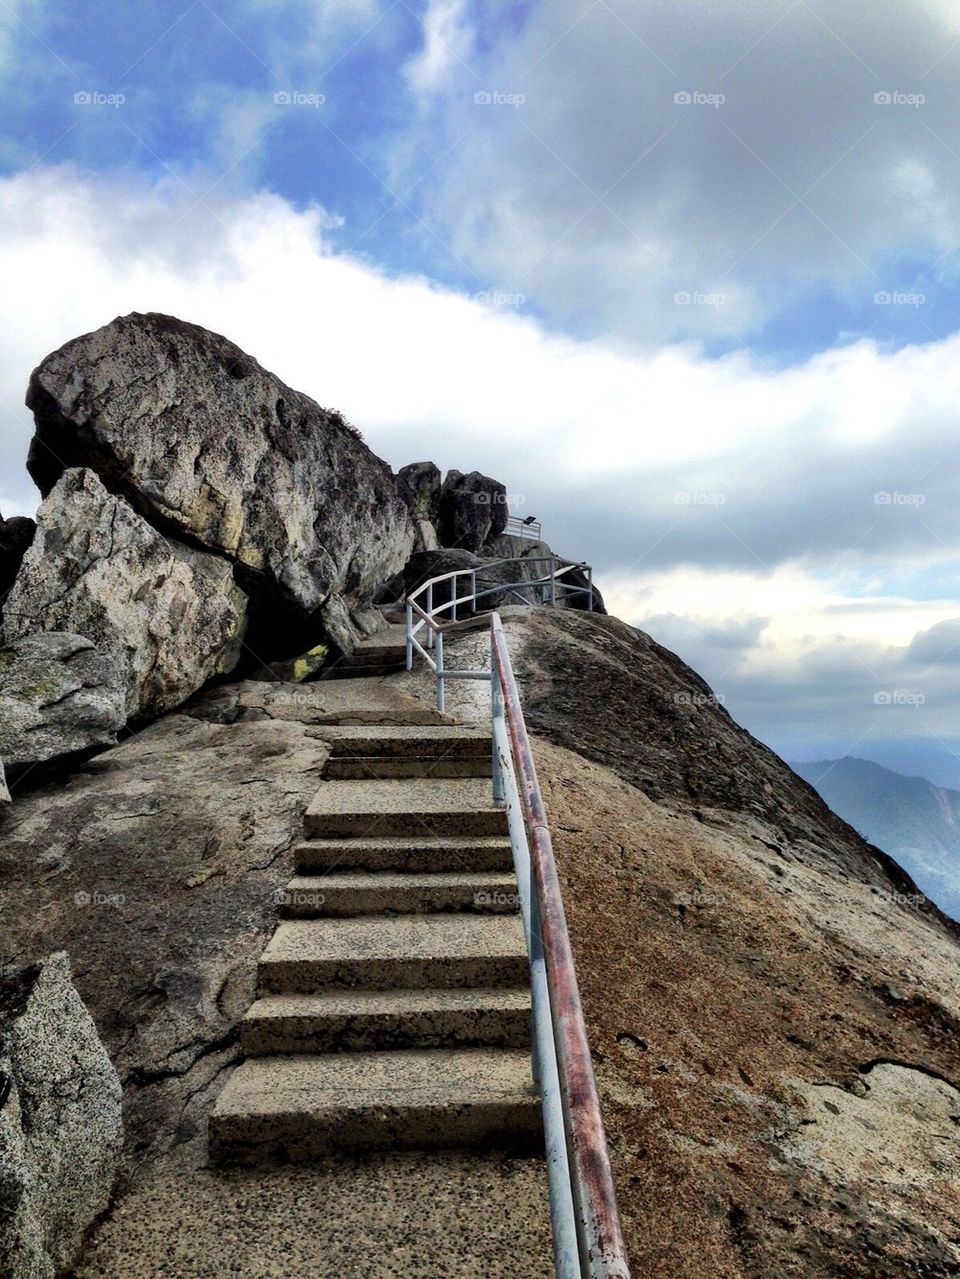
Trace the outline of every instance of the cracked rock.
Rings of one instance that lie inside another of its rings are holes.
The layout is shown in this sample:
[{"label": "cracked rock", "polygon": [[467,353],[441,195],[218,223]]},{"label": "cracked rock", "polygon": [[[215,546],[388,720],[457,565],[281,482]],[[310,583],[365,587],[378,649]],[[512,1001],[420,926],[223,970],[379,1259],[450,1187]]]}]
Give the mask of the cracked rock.
[{"label": "cracked rock", "polygon": [[64,473],[39,507],[37,535],[23,562],[5,610],[4,625],[8,640],[19,640],[36,631],[62,631],[88,636],[111,661],[126,690],[126,715],[136,719],[157,715],[180,704],[212,677],[232,670],[237,662],[243,637],[246,596],[236,585],[228,561],[163,537],[122,500],[110,494],[92,470],[78,468]]},{"label": "cracked rock", "polygon": [[52,1279],[75,1259],[88,1227],[108,1207],[122,1141],[121,1086],[91,1017],[72,984],[67,954],[58,952],[39,964],[0,971],[0,1078],[5,1084],[0,1121],[0,1273],[7,1279]]},{"label": "cracked rock", "polygon": [[[32,376],[27,400],[37,422],[27,467],[45,496],[68,467],[86,466],[96,472],[109,490],[125,498],[155,529],[230,561],[253,602],[252,645],[259,653],[260,624],[270,640],[313,618],[323,608],[354,623],[378,583],[402,567],[414,544],[413,522],[389,466],[374,454],[340,416],[284,384],[226,338],[170,316],[133,313],[74,340],[47,357]],[[314,625],[315,635],[296,634],[290,653],[266,652],[267,657],[288,657],[326,637],[349,647],[358,637],[349,625],[345,636]]]},{"label": "cracked rock", "polygon": [[69,633],[51,632],[28,635],[0,649],[0,757],[9,768],[19,769],[116,745],[118,731],[126,720],[126,697],[119,667],[112,658],[98,651],[90,639]]}]

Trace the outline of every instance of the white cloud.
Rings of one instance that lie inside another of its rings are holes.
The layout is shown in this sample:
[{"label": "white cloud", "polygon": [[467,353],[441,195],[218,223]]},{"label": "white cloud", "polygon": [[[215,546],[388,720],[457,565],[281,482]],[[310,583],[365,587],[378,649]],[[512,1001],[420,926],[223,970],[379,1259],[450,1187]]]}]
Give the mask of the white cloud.
[{"label": "white cloud", "polygon": [[[829,6],[744,4],[742,0],[687,0],[666,6],[658,0],[615,0],[590,6],[578,0],[553,0],[530,7],[522,27],[475,56],[470,74],[450,75],[431,117],[411,123],[410,176],[417,179],[442,149],[437,138],[463,139],[420,187],[430,224],[442,226],[457,254],[481,274],[535,298],[557,320],[615,334],[635,349],[688,334],[707,337],[749,335],[765,319],[824,292],[870,305],[874,292],[897,288],[901,253],[914,261],[946,255],[960,238],[960,130],[954,104],[956,15],[946,1],[836,0]],[[524,99],[520,108],[473,105],[475,86]],[[677,293],[712,298],[713,302],[676,305]],[[697,94],[723,102],[698,106]],[[924,99],[912,107],[895,95]]]},{"label": "white cloud", "polygon": [[473,31],[467,15],[468,6],[465,0],[429,0],[423,20],[423,47],[419,53],[409,60],[404,69],[407,82],[418,95],[433,94],[445,84],[453,72],[464,69],[472,53]]},{"label": "white cloud", "polygon": [[[31,425],[21,402],[31,368],[59,343],[132,310],[162,310],[225,333],[294,386],[345,412],[394,466],[430,456],[442,467],[480,468],[505,480],[520,512],[539,514],[558,549],[592,560],[612,610],[637,625],[656,618],[663,638],[729,688],[755,716],[790,713],[782,697],[772,710],[768,693],[782,684],[834,716],[848,703],[853,672],[859,672],[856,703],[873,715],[870,690],[907,668],[922,673],[908,651],[913,637],[957,616],[959,453],[960,337],[888,353],[865,341],[775,374],[743,354],[709,361],[693,346],[668,348],[644,359],[550,334],[532,320],[412,277],[392,278],[363,261],[334,251],[338,222],[318,208],[300,212],[270,193],[196,208],[178,183],[152,188],[42,167],[0,182],[0,398],[0,511],[29,513],[36,500],[23,466]],[[917,594],[890,584],[931,573]]]}]

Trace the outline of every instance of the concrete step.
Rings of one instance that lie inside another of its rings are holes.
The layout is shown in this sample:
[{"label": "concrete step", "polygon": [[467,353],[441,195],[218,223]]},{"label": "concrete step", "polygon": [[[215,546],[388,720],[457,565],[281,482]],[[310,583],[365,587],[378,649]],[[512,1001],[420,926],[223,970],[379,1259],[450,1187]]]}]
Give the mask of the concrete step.
[{"label": "concrete step", "polygon": [[457,871],[422,873],[351,871],[337,871],[326,875],[294,876],[287,885],[280,906],[281,914],[289,918],[312,918],[334,916],[354,916],[395,912],[407,914],[452,911],[491,913],[511,913],[518,909],[517,884],[513,872],[467,872]]},{"label": "concrete step", "polygon": [[528,979],[528,961],[519,915],[423,914],[419,915],[380,915],[338,919],[292,920],[282,921],[259,959],[258,994],[312,993],[329,986],[370,989],[498,987],[523,985]]},{"label": "concrete step", "polygon": [[217,1162],[246,1161],[275,1157],[301,1162],[335,1149],[410,1148],[502,1145],[515,1149],[534,1150],[543,1146],[539,1099],[533,1094],[529,1054],[525,1051],[496,1049],[437,1050],[256,1057],[234,1070],[211,1115],[209,1131],[211,1155]]},{"label": "concrete step", "polygon": [[412,873],[455,871],[507,871],[513,867],[510,841],[502,836],[426,836],[312,839],[299,843],[294,850],[294,863],[297,870],[306,874],[343,869],[363,869],[371,871],[397,870]]},{"label": "concrete step", "polygon": [[409,758],[390,756],[345,756],[329,758],[323,770],[324,779],[337,780],[391,779],[400,778],[450,778],[483,777],[489,779],[491,775],[491,762],[489,757],[485,758],[473,756],[464,758],[449,755],[441,757]]},{"label": "concrete step", "polygon": [[454,990],[446,989],[345,991],[327,990],[314,995],[271,996],[256,1000],[240,1024],[241,1044],[247,1055],[285,1054],[462,1046],[528,1048],[530,1043],[530,995],[528,987],[515,988]]},{"label": "concrete step", "polygon": [[362,727],[344,728],[329,734],[331,754],[324,771],[325,778],[337,779],[391,778],[404,777],[481,777],[490,775],[490,736],[488,731],[466,728],[432,726],[423,728],[385,728],[378,733]]},{"label": "concrete step", "polygon": [[360,665],[353,665],[342,662],[325,670],[321,676],[324,681],[362,678],[381,678],[398,673],[406,667],[402,659],[397,661],[389,661]]},{"label": "concrete step", "polygon": [[491,747],[489,730],[433,723],[433,725],[389,725],[372,727],[367,725],[332,726],[324,730],[324,739],[330,741],[333,756],[366,756],[377,755],[426,757],[453,754],[463,757],[471,755],[484,758],[490,755]]},{"label": "concrete step", "polygon": [[438,835],[501,835],[507,832],[506,813],[492,804],[490,782],[481,778],[480,778],[329,781],[323,783],[304,816],[305,832],[308,836]]}]

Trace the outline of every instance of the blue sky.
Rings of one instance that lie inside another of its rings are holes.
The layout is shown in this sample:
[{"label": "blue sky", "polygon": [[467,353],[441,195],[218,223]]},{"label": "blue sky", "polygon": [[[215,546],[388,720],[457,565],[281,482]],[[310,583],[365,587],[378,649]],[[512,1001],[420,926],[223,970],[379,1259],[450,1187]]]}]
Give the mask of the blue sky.
[{"label": "blue sky", "polygon": [[92,0],[0,0],[0,271],[0,511],[31,512],[37,499],[23,466],[31,425],[21,401],[31,367],[61,341],[132,309],[163,309],[225,332],[292,383],[345,412],[394,466],[422,457],[502,477],[520,514],[536,511],[559,550],[591,559],[614,611],[674,647],[716,685],[735,716],[786,755],[911,751],[960,787],[956,756],[960,626],[960,345],[956,247],[960,242],[960,11],[946,0],[770,0],[562,0],[475,4],[468,0],[181,0],[123,6]]}]

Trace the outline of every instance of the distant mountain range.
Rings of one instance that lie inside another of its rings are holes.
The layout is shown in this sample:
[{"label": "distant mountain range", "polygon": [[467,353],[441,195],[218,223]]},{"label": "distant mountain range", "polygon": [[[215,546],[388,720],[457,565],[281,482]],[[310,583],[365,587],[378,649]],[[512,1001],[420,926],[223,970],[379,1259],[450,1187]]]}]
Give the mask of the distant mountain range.
[{"label": "distant mountain range", "polygon": [[794,771],[814,786],[826,803],[870,842],[892,856],[914,879],[922,891],[954,919],[960,919],[960,791],[940,788],[923,777],[902,775],[872,762],[854,757],[790,764]]}]

